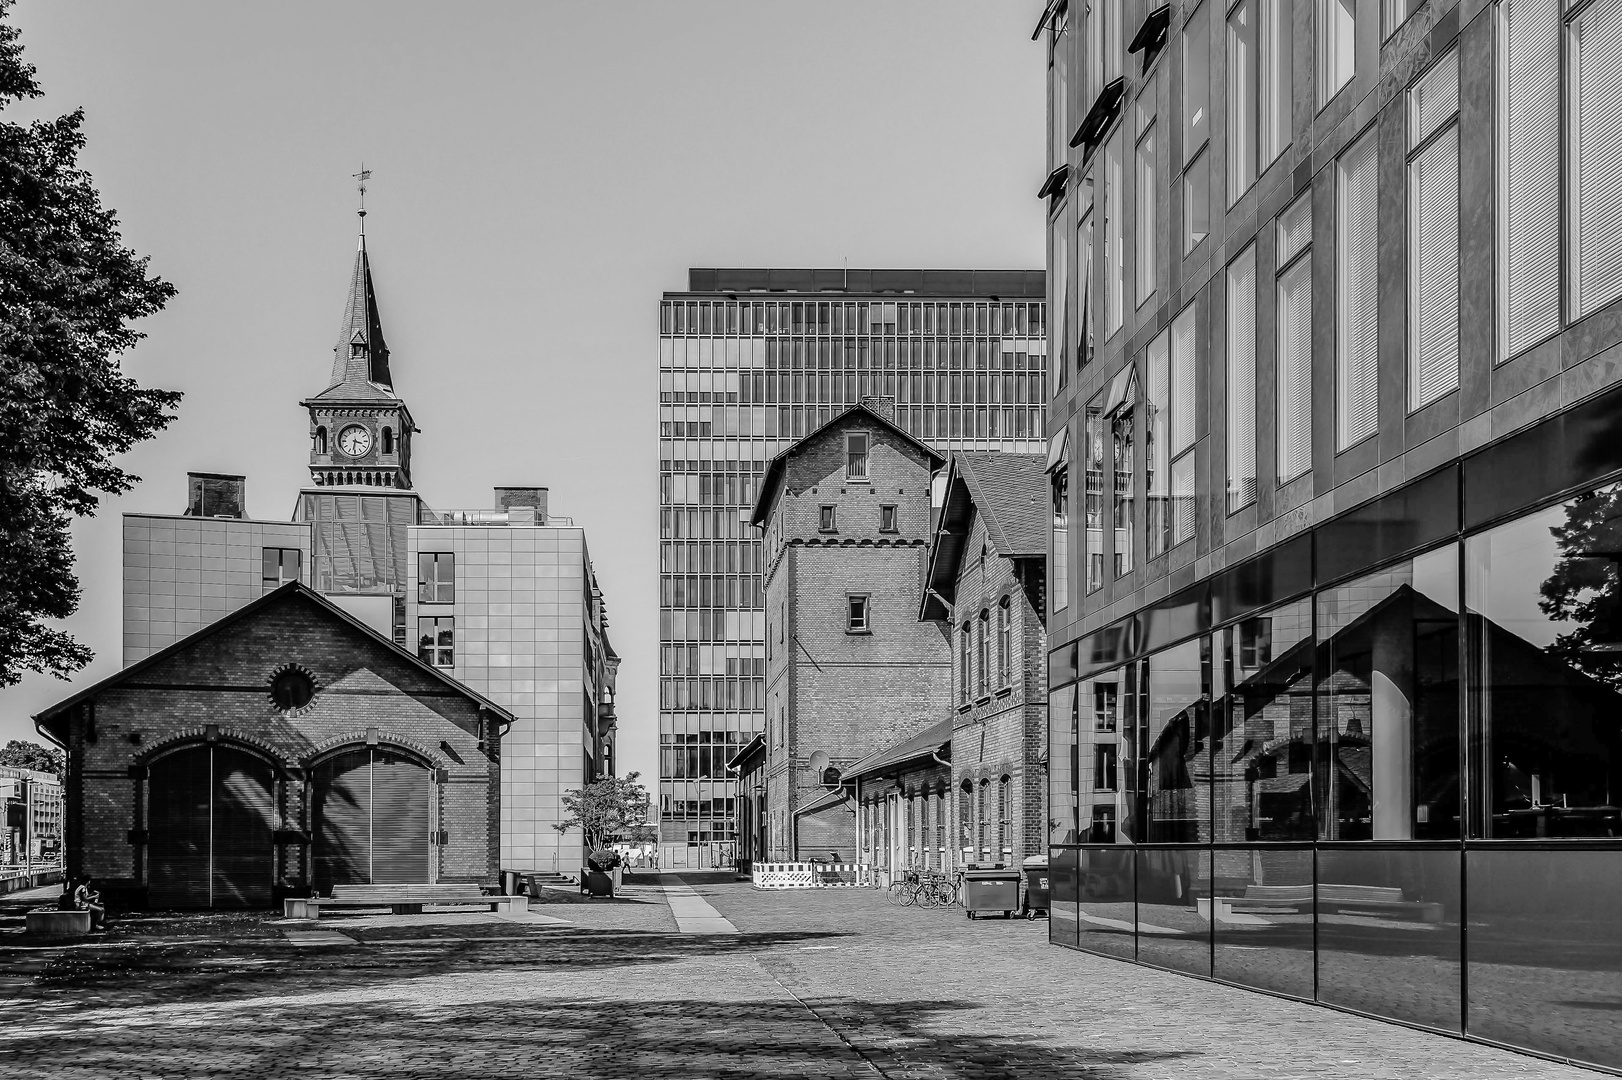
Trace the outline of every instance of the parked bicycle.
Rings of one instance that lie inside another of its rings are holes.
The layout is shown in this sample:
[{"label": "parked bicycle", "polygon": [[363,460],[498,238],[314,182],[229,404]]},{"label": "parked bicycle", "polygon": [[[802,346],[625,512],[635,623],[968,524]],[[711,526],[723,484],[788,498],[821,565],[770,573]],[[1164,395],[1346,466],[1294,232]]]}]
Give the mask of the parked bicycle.
[{"label": "parked bicycle", "polygon": [[887,895],[890,903],[900,906],[943,907],[956,903],[957,887],[947,876],[936,872],[909,869],[898,879],[890,884]]}]

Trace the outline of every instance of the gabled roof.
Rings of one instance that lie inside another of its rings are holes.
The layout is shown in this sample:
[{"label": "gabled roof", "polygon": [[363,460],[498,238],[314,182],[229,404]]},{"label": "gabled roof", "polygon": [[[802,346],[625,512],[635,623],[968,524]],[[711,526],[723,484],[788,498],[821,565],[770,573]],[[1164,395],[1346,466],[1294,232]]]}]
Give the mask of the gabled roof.
[{"label": "gabled roof", "polygon": [[516,719],[510,712],[377,632],[373,628],[298,581],[291,581],[107,678],[36,714],[33,718],[36,728],[44,731],[48,724],[79,704],[129,680],[134,676],[192,647],[208,638],[274,604],[296,599],[311,603],[325,614],[371,638],[376,643],[396,653],[399,658],[476,702],[510,724]]},{"label": "gabled roof", "polygon": [[389,351],[384,338],[363,234],[357,250],[328,388],[310,400],[393,400],[392,379],[388,362]]},{"label": "gabled roof", "polygon": [[1049,492],[1044,455],[977,451],[953,452],[948,469],[944,500],[931,540],[929,569],[919,618],[927,621],[949,618],[948,608],[955,600],[955,587],[972,523],[977,514],[983,523],[992,553],[1008,559],[1045,559],[1049,518]]},{"label": "gabled roof", "polygon": [[911,737],[888,748],[874,752],[859,760],[843,772],[841,779],[847,782],[922,758],[928,758],[951,745],[952,719],[948,718],[930,725]]},{"label": "gabled roof", "polygon": [[792,444],[775,456],[768,465],[760,486],[760,491],[751,513],[750,524],[760,528],[764,527],[777,492],[783,480],[788,460],[827,432],[858,413],[864,414],[864,420],[875,421],[926,456],[930,461],[932,470],[945,463],[945,457],[913,436],[890,419],[863,403],[850,407]]}]

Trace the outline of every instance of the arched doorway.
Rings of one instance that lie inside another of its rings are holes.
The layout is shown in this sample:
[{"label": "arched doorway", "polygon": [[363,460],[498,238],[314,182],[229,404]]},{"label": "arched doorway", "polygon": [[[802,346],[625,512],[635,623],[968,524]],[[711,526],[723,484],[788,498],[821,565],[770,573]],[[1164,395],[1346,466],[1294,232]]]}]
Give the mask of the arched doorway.
[{"label": "arched doorway", "polygon": [[149,770],[148,807],[148,904],[162,908],[247,908],[271,906],[273,867],[274,773],[270,763],[237,748],[205,744],[177,751],[154,761]]},{"label": "arched doorway", "polygon": [[311,771],[312,825],[314,852],[313,885],[324,893],[336,884],[411,884],[432,882],[433,773],[427,766],[389,747],[361,747],[326,758]]}]

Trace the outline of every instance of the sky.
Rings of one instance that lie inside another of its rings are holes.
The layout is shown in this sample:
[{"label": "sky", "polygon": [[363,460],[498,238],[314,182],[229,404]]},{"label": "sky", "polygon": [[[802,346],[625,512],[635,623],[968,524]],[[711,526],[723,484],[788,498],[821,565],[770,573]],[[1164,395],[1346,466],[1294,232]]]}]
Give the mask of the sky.
[{"label": "sky", "polygon": [[435,509],[489,507],[494,485],[550,486],[552,509],[585,527],[619,654],[620,769],[657,775],[657,512],[658,298],[685,287],[688,266],[1042,268],[1045,54],[1030,38],[1042,0],[859,0],[492,3],[19,0],[12,16],[47,96],[0,112],[13,122],[84,108],[87,167],[131,246],[180,291],[122,363],[142,384],[185,392],[176,423],[123,461],[143,482],[73,528],[82,606],[64,625],[97,654],[71,683],[36,674],[0,692],[0,739],[38,738],[28,717],[120,667],[120,515],[184,512],[186,471],[246,474],[248,515],[285,521],[308,474],[308,418],[298,401],[325,388],[355,246],[355,171],[369,167],[367,241],[395,385],[422,429],[414,444],[414,486]]}]

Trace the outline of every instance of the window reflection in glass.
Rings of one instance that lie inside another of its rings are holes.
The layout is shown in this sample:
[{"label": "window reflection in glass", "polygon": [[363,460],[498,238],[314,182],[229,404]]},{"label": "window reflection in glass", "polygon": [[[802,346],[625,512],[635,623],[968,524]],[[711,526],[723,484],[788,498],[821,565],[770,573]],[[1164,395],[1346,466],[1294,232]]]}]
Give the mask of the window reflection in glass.
[{"label": "window reflection in glass", "polygon": [[1622,645],[1622,488],[1613,487],[1512,522],[1466,541],[1466,580],[1471,645],[1479,663],[1481,748],[1476,758],[1482,807],[1477,829],[1490,838],[1613,837],[1622,831]]},{"label": "window reflection in glass", "polygon": [[1441,839],[1459,836],[1459,746],[1457,548],[1450,546],[1317,595],[1317,632],[1319,637],[1317,747],[1314,781],[1321,840],[1386,840]]},{"label": "window reflection in glass", "polygon": [[1244,621],[1217,634],[1216,679],[1217,715],[1212,760],[1215,839],[1222,842],[1309,840],[1313,837],[1311,796],[1313,647],[1310,600],[1301,600]]},{"label": "window reflection in glass", "polygon": [[1147,661],[1146,693],[1139,704],[1140,728],[1136,740],[1142,759],[1137,771],[1142,780],[1141,803],[1144,825],[1142,840],[1154,843],[1187,843],[1211,839],[1203,790],[1209,779],[1209,711],[1202,690],[1202,669],[1209,664],[1209,639],[1201,638],[1157,653]]},{"label": "window reflection in glass", "polygon": [[1121,836],[1118,827],[1121,817],[1122,802],[1120,726],[1121,689],[1128,670],[1122,669],[1078,683],[1074,706],[1077,710],[1077,818],[1083,831],[1081,841],[1093,843],[1115,843],[1127,838]]}]

